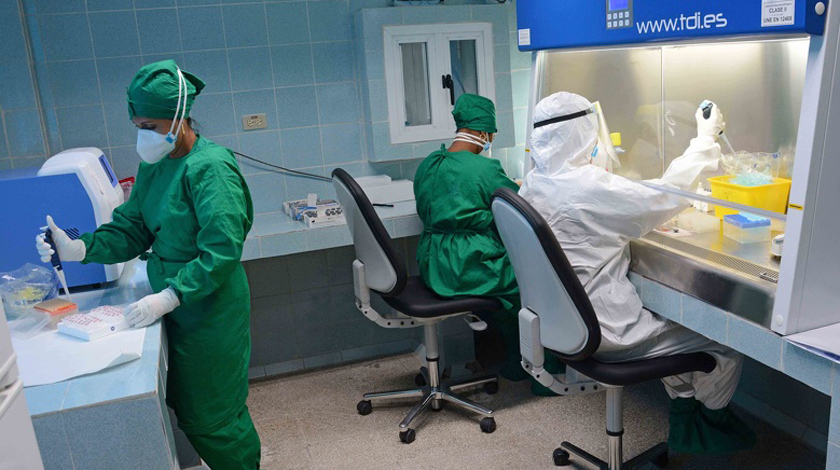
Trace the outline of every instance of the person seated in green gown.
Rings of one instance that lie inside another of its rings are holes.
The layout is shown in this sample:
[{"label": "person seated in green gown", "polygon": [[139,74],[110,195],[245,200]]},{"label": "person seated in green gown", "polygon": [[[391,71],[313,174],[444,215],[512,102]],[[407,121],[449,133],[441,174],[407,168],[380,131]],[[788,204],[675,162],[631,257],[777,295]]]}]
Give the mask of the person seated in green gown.
[{"label": "person seated in green gown", "polygon": [[[494,297],[502,301],[503,311],[488,313],[477,312],[492,328],[500,331],[504,341],[505,357],[501,372],[506,379],[519,381],[529,377],[520,364],[518,332],[519,290],[510,261],[494,224],[490,203],[493,192],[503,186],[518,192],[519,186],[507,176],[499,161],[482,155],[488,151],[497,131],[494,104],[487,98],[471,94],[464,94],[459,97],[452,112],[457,128],[456,138],[448,149],[443,145],[424,159],[417,171],[413,182],[418,214],[425,226],[416,252],[421,276],[428,287],[443,297],[473,296]],[[532,392],[539,395],[552,394],[548,389],[533,380]]]}]

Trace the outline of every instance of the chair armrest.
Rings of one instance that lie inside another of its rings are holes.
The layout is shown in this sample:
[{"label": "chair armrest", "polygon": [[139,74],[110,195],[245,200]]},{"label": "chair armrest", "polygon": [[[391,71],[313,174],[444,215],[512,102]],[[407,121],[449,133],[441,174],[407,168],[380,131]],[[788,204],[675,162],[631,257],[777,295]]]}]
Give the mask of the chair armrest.
[{"label": "chair armrest", "polygon": [[357,303],[357,307],[364,305],[370,308],[370,290],[366,283],[364,264],[358,260],[354,260],[353,265],[353,269],[354,289]]},{"label": "chair armrest", "polygon": [[545,350],[541,342],[540,333],[540,322],[539,317],[527,308],[522,308],[519,313],[519,334],[520,350],[523,361],[529,363],[532,368],[542,368],[544,364]]}]

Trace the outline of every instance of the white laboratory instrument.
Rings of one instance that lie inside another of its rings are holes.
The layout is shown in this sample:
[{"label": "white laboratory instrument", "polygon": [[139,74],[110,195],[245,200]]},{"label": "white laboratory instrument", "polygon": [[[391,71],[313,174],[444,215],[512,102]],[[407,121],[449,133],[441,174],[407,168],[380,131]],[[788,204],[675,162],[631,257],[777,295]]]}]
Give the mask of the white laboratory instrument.
[{"label": "white laboratory instrument", "polygon": [[286,214],[294,220],[302,222],[309,227],[341,224],[345,223],[345,219],[343,210],[337,201],[330,199],[318,199],[317,194],[309,194],[306,199],[288,201],[284,203],[284,210]]},{"label": "white laboratory instrument", "polygon": [[[124,196],[118,180],[103,152],[95,148],[78,148],[66,150],[48,159],[36,173],[35,169],[12,170],[0,172],[0,201],[15,201],[15,204],[5,204],[0,214],[0,226],[10,229],[0,231],[0,244],[5,252],[0,259],[0,271],[11,271],[27,263],[40,263],[39,257],[33,246],[33,239],[39,228],[46,224],[46,216],[51,215],[72,238],[86,232],[91,232],[101,225],[112,221],[112,211],[124,202]],[[92,285],[113,281],[119,278],[123,267],[123,263],[111,265],[67,263],[63,267],[69,287]]]},{"label": "white laboratory instrument", "polygon": [[44,470],[37,441],[23,391],[23,385],[18,376],[18,368],[2,303],[0,301],[0,470]]},{"label": "white laboratory instrument", "polygon": [[39,177],[45,176],[75,173],[89,196],[92,205],[97,226],[111,221],[111,214],[113,210],[124,202],[124,195],[120,186],[109,166],[103,163],[104,155],[101,150],[94,148],[77,148],[63,151],[50,158],[45,162],[37,173]]}]

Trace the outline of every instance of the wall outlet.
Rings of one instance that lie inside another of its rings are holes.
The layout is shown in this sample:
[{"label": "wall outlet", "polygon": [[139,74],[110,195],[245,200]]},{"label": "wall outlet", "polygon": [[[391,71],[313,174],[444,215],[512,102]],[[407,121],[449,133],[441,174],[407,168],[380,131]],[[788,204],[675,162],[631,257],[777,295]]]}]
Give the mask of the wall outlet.
[{"label": "wall outlet", "polygon": [[263,129],[267,128],[267,119],[265,113],[261,113],[257,114],[242,115],[243,130],[247,131],[250,130]]}]

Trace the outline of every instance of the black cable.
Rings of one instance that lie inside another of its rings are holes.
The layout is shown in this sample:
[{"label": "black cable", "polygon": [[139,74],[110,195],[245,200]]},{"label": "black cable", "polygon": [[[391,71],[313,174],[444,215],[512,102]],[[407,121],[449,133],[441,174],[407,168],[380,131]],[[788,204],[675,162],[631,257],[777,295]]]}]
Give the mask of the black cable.
[{"label": "black cable", "polygon": [[233,151],[234,154],[247,159],[269,167],[271,167],[293,175],[298,176],[319,180],[327,182],[332,182],[332,179],[324,176],[308,173],[279,166],[265,162],[241,153],[236,151]]}]

